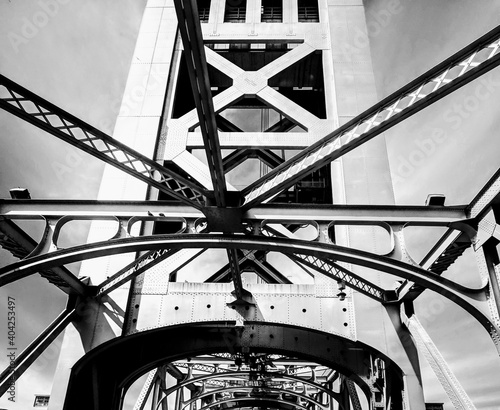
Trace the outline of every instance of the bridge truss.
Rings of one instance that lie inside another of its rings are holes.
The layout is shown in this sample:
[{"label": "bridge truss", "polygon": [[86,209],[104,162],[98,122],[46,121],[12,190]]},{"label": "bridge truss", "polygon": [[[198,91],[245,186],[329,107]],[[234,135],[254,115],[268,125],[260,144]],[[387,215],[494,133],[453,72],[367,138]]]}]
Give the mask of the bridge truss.
[{"label": "bridge truss", "polygon": [[[275,151],[289,143],[246,142],[244,147],[230,141],[231,133],[242,130],[219,114],[227,104],[252,96],[278,107],[282,97],[268,84],[277,72],[315,51],[315,40],[307,38],[282,57],[258,70],[249,72],[225,60],[204,42],[196,1],[174,0],[186,67],[193,92],[194,109],[161,127],[158,133],[167,140],[166,162],[156,161],[97,129],[5,77],[0,75],[0,107],[16,116],[149,185],[149,200],[0,200],[0,244],[20,260],[0,269],[0,286],[38,273],[69,296],[67,307],[0,375],[0,392],[4,394],[71,322],[84,334],[112,320],[109,334],[103,331],[84,346],[88,352],[75,367],[68,383],[65,409],[116,408],[125,404],[127,388],[143,383],[134,409],[200,409],[246,407],[297,409],[422,409],[423,402],[417,350],[428,361],[456,409],[476,408],[418,320],[413,303],[425,291],[435,292],[463,309],[485,329],[500,354],[500,266],[497,245],[499,241],[500,171],[496,172],[468,206],[428,206],[319,204],[279,200],[314,181],[308,178],[395,125],[498,66],[500,62],[500,28],[496,28],[391,95],[339,127],[329,130],[311,114],[300,117],[308,132],[322,135],[292,158],[281,158]],[[61,231],[68,222],[80,220],[112,221],[116,228],[108,240],[62,249],[58,243]],[[70,263],[121,254],[135,255],[100,281],[76,276],[64,266]],[[446,228],[446,232],[419,263],[411,259],[404,238],[404,229],[409,226]],[[228,262],[196,283],[176,281],[179,271],[208,250],[223,249]],[[472,289],[442,275],[468,247],[475,251],[482,285]],[[361,250],[341,241],[338,228],[365,227],[386,237],[389,245],[383,253]],[[240,191],[228,183],[227,173],[248,158],[258,158],[271,170]],[[313,279],[310,285],[299,284],[267,261],[270,253],[279,253]],[[293,105],[286,103],[281,120],[266,130],[271,141],[278,141],[276,133],[294,128]],[[234,84],[212,98],[209,64],[224,72]],[[43,239],[38,244],[15,222],[34,219],[45,221]],[[384,325],[372,323],[374,305],[383,312]],[[202,147],[206,161],[202,163],[193,156],[189,147]],[[246,271],[256,274],[257,284],[242,281]],[[382,336],[375,331],[389,324],[393,327]],[[304,240],[304,226],[315,233]]]}]

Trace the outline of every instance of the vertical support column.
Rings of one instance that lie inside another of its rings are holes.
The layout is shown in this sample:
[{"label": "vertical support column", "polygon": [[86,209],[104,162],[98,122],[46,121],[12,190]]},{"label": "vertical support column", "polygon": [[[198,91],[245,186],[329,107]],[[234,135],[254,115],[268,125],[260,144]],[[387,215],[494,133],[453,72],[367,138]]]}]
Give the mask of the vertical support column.
[{"label": "vertical support column", "polygon": [[[500,230],[500,225],[497,224],[495,212],[491,208],[482,218],[478,224],[478,231],[476,237],[473,239],[476,261],[482,282],[488,285],[488,301],[487,301],[491,319],[497,326],[500,326],[500,259],[497,247],[499,242]],[[490,335],[497,348],[498,353],[500,354],[500,336],[496,330],[492,328],[490,331]]]}]

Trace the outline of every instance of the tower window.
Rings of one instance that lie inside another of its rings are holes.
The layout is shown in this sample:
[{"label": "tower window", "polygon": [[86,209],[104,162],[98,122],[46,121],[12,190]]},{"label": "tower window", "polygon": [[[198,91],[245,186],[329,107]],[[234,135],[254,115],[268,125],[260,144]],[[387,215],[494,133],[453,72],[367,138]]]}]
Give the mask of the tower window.
[{"label": "tower window", "polygon": [[262,0],[261,17],[261,22],[278,23],[282,22],[283,11],[282,4],[282,0]]},{"label": "tower window", "polygon": [[35,400],[33,406],[34,407],[47,407],[49,403],[49,400],[50,396],[48,395],[37,395],[35,396]]},{"label": "tower window", "polygon": [[209,19],[210,3],[212,2],[209,0],[198,0],[197,2],[198,6],[198,10],[199,18],[201,23],[207,23]]},{"label": "tower window", "polygon": [[298,22],[319,22],[319,17],[318,0],[298,0]]},{"label": "tower window", "polygon": [[226,0],[225,12],[224,17],[224,22],[237,23],[244,23],[246,18],[246,0]]}]

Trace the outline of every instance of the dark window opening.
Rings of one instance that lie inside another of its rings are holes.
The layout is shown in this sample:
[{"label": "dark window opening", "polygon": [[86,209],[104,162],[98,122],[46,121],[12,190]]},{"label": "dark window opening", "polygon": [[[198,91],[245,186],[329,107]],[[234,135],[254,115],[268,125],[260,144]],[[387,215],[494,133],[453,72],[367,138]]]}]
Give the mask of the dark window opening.
[{"label": "dark window opening", "polygon": [[317,51],[312,53],[276,75],[268,81],[268,85],[311,113],[322,119],[326,119],[326,106],[324,90],[324,80],[321,51]]},{"label": "dark window opening", "polygon": [[333,200],[331,178],[331,170],[330,163],[308,175],[288,190],[281,193],[270,202],[279,203],[310,204],[332,204]]},{"label": "dark window opening", "polygon": [[288,47],[288,43],[253,43],[245,42],[243,43],[211,43],[206,45],[245,71],[256,71],[285,54],[292,49]]},{"label": "dark window opening", "polygon": [[274,23],[281,23],[283,19],[283,13],[282,0],[262,0],[261,17],[261,22]]},{"label": "dark window opening", "polygon": [[[173,119],[179,118],[195,108],[195,103],[186,62],[184,54],[182,52],[180,63],[178,76],[174,98],[172,114]],[[208,65],[209,82],[210,84],[212,97],[232,86],[232,79],[225,74],[216,69],[210,65]]]},{"label": "dark window opening", "polygon": [[318,0],[298,0],[298,22],[319,22],[319,17]]},{"label": "dark window opening", "polygon": [[207,23],[209,19],[210,3],[212,2],[209,0],[198,0],[197,2],[198,6],[198,10],[199,18],[201,23]]},{"label": "dark window opening", "polygon": [[226,2],[224,18],[224,22],[235,23],[244,23],[246,18],[246,0],[228,0]]},{"label": "dark window opening", "polygon": [[47,407],[49,403],[50,396],[48,395],[37,395],[35,396],[35,400],[33,406],[34,407]]}]

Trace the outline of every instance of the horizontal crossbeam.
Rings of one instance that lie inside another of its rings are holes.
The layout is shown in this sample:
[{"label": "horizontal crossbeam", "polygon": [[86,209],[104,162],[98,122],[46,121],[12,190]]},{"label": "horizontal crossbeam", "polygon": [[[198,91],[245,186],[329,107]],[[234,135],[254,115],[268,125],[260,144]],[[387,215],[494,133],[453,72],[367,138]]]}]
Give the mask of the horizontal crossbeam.
[{"label": "horizontal crossbeam", "polygon": [[[376,205],[318,205],[310,204],[306,205],[284,204],[263,204],[249,210],[242,215],[244,220],[278,220],[301,221],[308,220],[312,221],[345,222],[367,222],[408,223],[415,226],[446,226],[450,223],[466,219],[465,206],[444,207]],[[169,201],[105,201],[83,200],[0,200],[0,216],[9,219],[38,219],[42,216],[47,217],[61,217],[65,216],[80,217],[95,217],[114,216],[123,218],[142,217],[153,215],[177,218],[199,218],[205,216],[202,212],[188,206]]]},{"label": "horizontal crossbeam", "polygon": [[195,208],[201,208],[204,203],[204,198],[207,194],[202,187],[123,144],[23,87],[0,74],[0,107],[18,117],[105,162],[116,167],[155,188]]},{"label": "horizontal crossbeam", "polygon": [[489,333],[493,330],[500,332],[484,311],[475,306],[472,302],[485,301],[486,297],[483,289],[472,289],[438,275],[433,274],[421,268],[399,261],[360,250],[355,250],[331,244],[279,238],[269,238],[257,236],[225,235],[211,233],[207,234],[155,235],[136,238],[132,237],[105,241],[52,252],[23,260],[0,269],[0,286],[7,284],[27,276],[39,270],[87,259],[130,252],[136,252],[159,249],[198,248],[219,248],[259,250],[289,254],[311,255],[321,259],[329,259],[362,266],[409,280],[438,293],[462,307],[474,317]]},{"label": "horizontal crossbeam", "polygon": [[242,191],[243,207],[247,209],[259,204],[293,185],[307,175],[324,166],[419,111],[497,66],[500,62],[500,26],[485,35],[380,102],[311,146],[252,184]]}]

